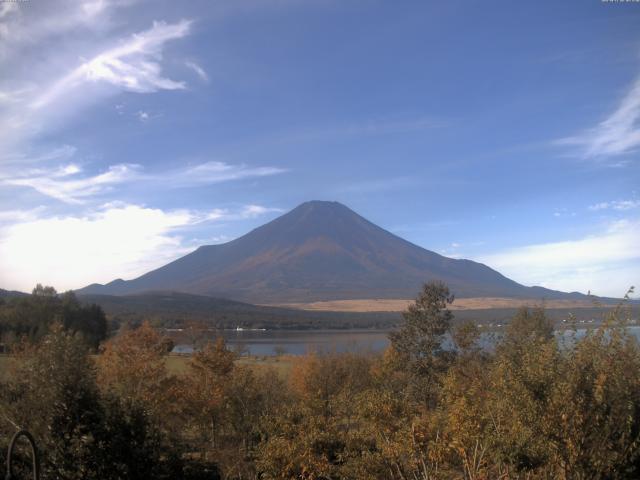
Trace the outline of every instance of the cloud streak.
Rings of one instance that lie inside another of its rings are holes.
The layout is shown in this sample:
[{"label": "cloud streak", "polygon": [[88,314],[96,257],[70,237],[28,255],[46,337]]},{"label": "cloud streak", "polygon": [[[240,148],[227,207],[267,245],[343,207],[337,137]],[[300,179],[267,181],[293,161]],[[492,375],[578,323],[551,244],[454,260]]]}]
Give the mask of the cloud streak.
[{"label": "cloud streak", "polygon": [[[492,267],[511,278],[528,285],[538,285],[563,290],[573,290],[585,293],[589,290],[598,295],[622,296],[630,285],[637,285],[640,280],[640,250],[637,245],[640,234],[640,219],[627,219],[609,223],[604,231],[579,239],[530,245],[514,248],[491,254],[479,256],[475,259]],[[595,291],[597,285],[604,290]]]},{"label": "cloud streak", "polygon": [[287,170],[282,168],[269,166],[261,167],[251,167],[244,164],[239,164],[235,165],[219,161],[209,161],[179,171],[175,171],[170,174],[172,181],[171,183],[172,187],[181,187],[202,185],[237,180],[254,177],[260,177],[271,176],[287,172]]},{"label": "cloud streak", "polygon": [[623,211],[632,210],[640,207],[640,200],[615,200],[617,201],[602,202],[589,206],[589,210],[594,211],[610,210]]},{"label": "cloud streak", "polygon": [[588,158],[596,159],[617,156],[634,152],[640,145],[640,76],[635,81],[614,112],[596,126],[578,135],[560,139],[556,144],[576,148],[579,155]]},{"label": "cloud streak", "polygon": [[177,23],[155,22],[150,29],[133,35],[119,46],[101,53],[90,60],[82,64],[47,89],[30,104],[32,108],[39,109],[64,96],[83,83],[104,82],[123,90],[139,93],[150,93],[162,90],[185,89],[185,82],[175,81],[162,76],[162,69],[159,61],[162,57],[162,48],[166,42],[184,37],[189,33],[191,21],[183,20]]},{"label": "cloud streak", "polygon": [[77,166],[72,164],[56,169],[48,174],[41,171],[31,172],[37,174],[23,177],[0,179],[0,183],[8,186],[27,187],[31,188],[46,196],[71,204],[78,204],[83,203],[84,199],[101,194],[110,189],[115,185],[131,181],[136,178],[139,167],[135,165],[120,164],[109,167],[105,172],[95,175],[77,179],[77,175],[82,170]]},{"label": "cloud streak", "polygon": [[[9,70],[9,65],[19,65],[22,60],[13,57],[30,43],[40,46],[44,55],[56,59],[14,70],[31,72],[26,79],[19,74],[9,75],[0,84],[0,130],[4,133],[0,139],[0,161],[6,164],[6,158],[24,150],[44,133],[50,133],[61,127],[68,119],[84,109],[111,95],[121,92],[145,94],[161,91],[183,90],[188,85],[183,81],[172,78],[163,71],[163,54],[166,44],[189,35],[192,23],[184,19],[173,23],[154,21],[150,28],[119,39],[109,38],[103,40],[74,42],[68,47],[59,37],[64,31],[63,39],[68,38],[73,27],[81,24],[89,26],[104,21],[105,13],[113,6],[131,3],[127,1],[101,1],[84,2],[77,8],[63,10],[71,15],[68,19],[39,5],[33,14],[33,24],[28,28],[17,21],[9,22],[8,42],[13,48],[8,57],[0,55],[0,68]],[[58,48],[46,45],[49,40]],[[38,31],[30,31],[40,24]],[[18,20],[24,16],[20,10]],[[47,26],[47,13],[51,17]],[[10,21],[15,15],[8,15]]]},{"label": "cloud streak", "polygon": [[185,188],[245,179],[249,178],[270,176],[286,172],[286,170],[278,167],[250,167],[243,164],[235,165],[216,161],[212,161],[190,167],[157,173],[145,173],[140,165],[132,164],[119,164],[108,167],[106,171],[93,175],[80,176],[83,172],[80,166],[72,163],[48,169],[39,168],[11,175],[0,175],[0,185],[30,188],[44,195],[69,204],[81,204],[92,198],[111,191],[117,186],[135,181],[139,188],[148,187],[156,187]]},{"label": "cloud streak", "polygon": [[203,70],[201,66],[194,62],[195,61],[185,61],[185,66],[186,66],[197,74],[200,79],[205,82],[208,82],[209,80],[208,74]]}]

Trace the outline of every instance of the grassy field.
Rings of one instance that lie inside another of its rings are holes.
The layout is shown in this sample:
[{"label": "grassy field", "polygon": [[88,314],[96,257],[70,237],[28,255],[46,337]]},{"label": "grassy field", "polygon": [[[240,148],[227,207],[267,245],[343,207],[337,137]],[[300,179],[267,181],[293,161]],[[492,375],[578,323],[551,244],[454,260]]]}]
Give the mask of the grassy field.
[{"label": "grassy field", "polygon": [[[236,365],[247,366],[255,370],[256,372],[264,369],[273,368],[278,374],[284,378],[288,376],[292,368],[295,357],[288,355],[277,357],[242,357],[236,361]],[[186,371],[188,362],[190,357],[187,355],[169,355],[167,358],[167,368],[170,373],[176,375],[180,375]]]},{"label": "grassy field", "polygon": [[[278,357],[244,357],[237,360],[236,364],[250,367],[256,371],[272,368],[282,377],[286,378],[290,373],[295,357],[286,355]],[[167,369],[171,375],[180,375],[186,371],[189,355],[169,355],[167,358]],[[6,379],[12,356],[4,354],[0,354],[0,381]]]},{"label": "grassy field", "polygon": [[4,354],[0,354],[0,381],[5,379],[7,375],[7,371],[9,367],[10,363],[11,356],[9,355]]},{"label": "grassy field", "polygon": [[[415,300],[411,299],[354,299],[348,300],[323,301],[306,303],[290,303],[278,305],[282,307],[311,311],[319,311],[360,312],[399,312],[404,310]],[[451,310],[474,310],[516,308],[523,306],[533,306],[542,305],[542,301],[538,299],[492,298],[457,298],[450,307]],[[594,308],[594,303],[590,300],[545,300],[544,304],[545,308]]]}]

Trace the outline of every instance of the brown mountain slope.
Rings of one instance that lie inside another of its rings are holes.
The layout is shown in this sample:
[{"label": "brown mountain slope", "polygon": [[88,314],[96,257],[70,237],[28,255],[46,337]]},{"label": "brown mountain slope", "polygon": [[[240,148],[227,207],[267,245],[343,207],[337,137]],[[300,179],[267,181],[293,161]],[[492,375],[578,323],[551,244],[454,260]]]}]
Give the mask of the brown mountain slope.
[{"label": "brown mountain slope", "polygon": [[106,285],[91,285],[82,289],[81,293],[121,295],[154,290],[177,291],[259,303],[283,303],[349,299],[386,298],[413,298],[425,281],[436,279],[446,282],[458,297],[559,298],[585,298],[579,294],[569,294],[536,287],[524,287],[482,264],[468,260],[451,259],[417,246],[373,224],[338,202],[311,201],[237,239],[221,245],[205,246],[169,264],[130,281],[117,280]]}]

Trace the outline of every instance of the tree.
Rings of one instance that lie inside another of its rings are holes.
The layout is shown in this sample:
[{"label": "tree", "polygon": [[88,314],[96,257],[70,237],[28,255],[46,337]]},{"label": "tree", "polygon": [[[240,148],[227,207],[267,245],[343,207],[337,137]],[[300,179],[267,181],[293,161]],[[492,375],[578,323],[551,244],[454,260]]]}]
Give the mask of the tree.
[{"label": "tree", "polygon": [[437,375],[446,368],[447,353],[443,349],[442,344],[445,336],[450,330],[453,315],[447,307],[452,303],[454,298],[445,284],[436,280],[425,284],[421,293],[413,304],[408,307],[402,314],[404,322],[400,329],[390,334],[390,338],[393,348],[406,359],[406,366],[412,374],[414,382],[414,392],[421,401],[426,405],[433,401],[436,388]]},{"label": "tree", "polygon": [[10,380],[0,391],[0,410],[5,434],[20,428],[28,429],[35,437],[42,456],[43,473],[46,478],[70,480],[118,480],[122,479],[139,480],[162,478],[182,478],[168,461],[179,451],[175,446],[168,450],[163,435],[144,406],[109,393],[101,394],[96,381],[96,371],[94,363],[88,354],[90,348],[79,334],[72,334],[60,325],[54,325],[39,345],[25,344],[15,357],[15,367]]},{"label": "tree", "polygon": [[8,299],[5,305],[0,305],[0,330],[6,342],[12,344],[24,337],[33,342],[37,342],[47,334],[54,323],[61,323],[64,329],[81,334],[93,349],[97,349],[100,342],[107,337],[107,323],[106,316],[100,306],[94,304],[88,305],[80,303],[72,291],[59,296],[54,288],[38,284],[33,290],[32,295]]},{"label": "tree", "polygon": [[456,326],[453,330],[452,335],[452,339],[457,351],[460,355],[465,356],[475,353],[480,349],[477,343],[480,338],[480,330],[476,324],[471,321],[467,321]]},{"label": "tree", "polygon": [[148,442],[139,445],[139,452],[149,451],[163,460],[157,467],[164,472],[172,472],[173,477],[182,471],[183,463],[180,458],[183,446],[182,438],[183,420],[180,415],[182,409],[179,382],[173,377],[169,376],[166,367],[167,341],[146,321],[135,330],[126,330],[105,344],[102,354],[97,358],[98,374],[98,381],[103,397],[112,400],[110,406],[117,410],[110,418],[115,421],[118,417],[117,412],[122,412],[126,421],[116,423],[116,427],[130,425],[133,430],[143,428]]},{"label": "tree", "polygon": [[505,339],[507,343],[517,343],[525,341],[548,341],[553,337],[554,329],[553,322],[547,317],[543,308],[539,307],[532,309],[522,306],[511,320],[506,329]]},{"label": "tree", "polygon": [[42,284],[38,283],[32,291],[32,295],[37,297],[50,298],[54,298],[57,296],[57,292],[55,288],[50,286],[43,286]]},{"label": "tree", "polygon": [[219,337],[215,343],[209,342],[199,351],[194,353],[189,363],[189,370],[181,388],[184,412],[189,419],[189,424],[198,437],[198,448],[202,453],[203,458],[207,459],[209,452],[217,447],[224,420],[224,412],[227,393],[231,380],[231,375],[234,369],[235,354],[227,349],[223,338]]},{"label": "tree", "polygon": [[167,348],[162,336],[146,321],[139,328],[132,330],[127,330],[105,344],[102,353],[98,358],[98,375],[99,383],[102,389],[119,397],[139,404],[160,417],[166,413],[167,394],[170,382],[166,368],[165,357]]},{"label": "tree", "polygon": [[37,440],[39,448],[44,454],[42,465],[44,474],[47,478],[78,479],[101,479],[107,463],[104,459],[104,438],[102,426],[102,412],[93,364],[87,355],[88,347],[78,335],[67,332],[58,323],[37,347],[26,345],[16,358],[16,367],[2,403],[6,417],[15,427],[29,430]]}]

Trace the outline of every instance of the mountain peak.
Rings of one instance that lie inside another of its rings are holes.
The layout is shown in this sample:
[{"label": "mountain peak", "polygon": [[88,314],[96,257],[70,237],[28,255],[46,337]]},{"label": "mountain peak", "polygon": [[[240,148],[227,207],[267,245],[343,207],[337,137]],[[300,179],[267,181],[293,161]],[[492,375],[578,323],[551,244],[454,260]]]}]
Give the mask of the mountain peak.
[{"label": "mountain peak", "polygon": [[337,208],[351,210],[343,204],[337,201],[323,200],[311,200],[301,203],[297,208],[320,208],[333,209]]},{"label": "mountain peak", "polygon": [[343,204],[337,201],[313,200],[312,201],[308,201],[301,204],[289,212],[291,214],[317,214],[338,213],[338,212],[356,215],[355,212]]},{"label": "mountain peak", "polygon": [[567,295],[542,289],[538,291],[522,286],[484,265],[472,261],[447,258],[406,241],[369,221],[339,202],[314,200],[303,203],[287,213],[226,244],[205,246],[171,263],[131,281],[117,281],[100,288],[92,286],[87,293],[127,294],[153,290],[176,291],[260,303],[379,298],[413,298],[426,281],[437,279],[447,282],[456,296],[529,297]]}]

